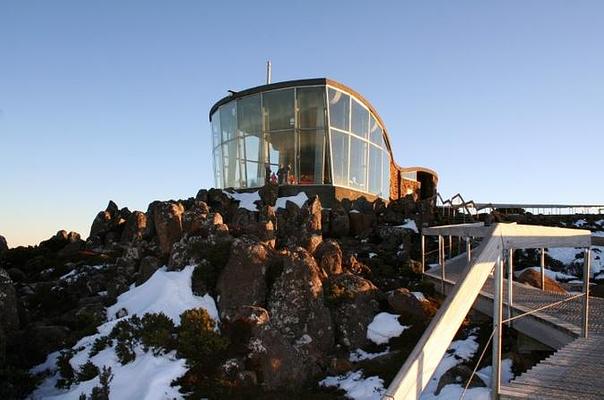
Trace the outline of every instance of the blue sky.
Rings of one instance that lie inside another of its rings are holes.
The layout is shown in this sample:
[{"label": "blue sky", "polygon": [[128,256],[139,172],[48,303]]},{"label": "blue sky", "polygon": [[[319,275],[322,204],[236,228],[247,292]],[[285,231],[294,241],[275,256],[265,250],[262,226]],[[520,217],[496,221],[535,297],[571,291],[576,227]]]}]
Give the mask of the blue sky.
[{"label": "blue sky", "polygon": [[0,8],[0,230],[11,246],[36,243],[60,229],[75,230],[87,237],[93,217],[112,198],[118,205],[143,210],[154,199],[188,198],[200,188],[212,186],[208,109],[230,89],[237,90],[264,83],[266,59],[273,61],[273,81],[312,77],[329,77],[345,83],[363,94],[378,109],[391,135],[395,156],[400,165],[423,165],[439,171],[440,189],[446,196],[459,192],[478,201],[604,203],[604,186],[599,178],[604,144],[604,1],[483,1],[379,2],[325,1],[275,2],[129,1],[2,1]]}]

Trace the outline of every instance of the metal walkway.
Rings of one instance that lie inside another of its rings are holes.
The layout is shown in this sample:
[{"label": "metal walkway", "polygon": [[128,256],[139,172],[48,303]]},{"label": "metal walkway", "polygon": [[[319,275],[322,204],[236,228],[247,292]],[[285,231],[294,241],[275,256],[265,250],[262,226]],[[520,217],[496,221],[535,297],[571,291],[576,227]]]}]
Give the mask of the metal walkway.
[{"label": "metal walkway", "polygon": [[[510,257],[506,257],[512,249],[552,247],[582,247],[588,249],[592,242],[590,231],[517,225],[497,224],[493,227],[485,227],[478,224],[467,224],[441,227],[424,228],[422,235],[422,253],[424,253],[424,235],[439,236],[439,263],[445,267],[436,266],[425,272],[425,276],[436,283],[436,288],[448,296],[422,338],[389,387],[384,399],[418,399],[425,381],[425,375],[431,371],[434,356],[442,357],[440,345],[429,347],[435,340],[432,336],[442,336],[440,341],[449,340],[450,327],[445,331],[443,326],[456,325],[459,317],[455,312],[462,313],[471,307],[492,316],[494,321],[493,364],[494,399],[604,399],[604,358],[599,357],[598,350],[604,348],[604,299],[590,298],[583,293],[560,294],[543,290],[509,280],[512,271]],[[558,351],[509,383],[501,384],[495,371],[499,371],[502,328],[503,323],[512,324],[513,328]],[[482,243],[473,252],[470,262],[466,253],[448,260],[444,260],[445,248],[443,238],[447,235],[463,238],[482,237]],[[504,261],[508,261],[508,279],[503,279]],[[589,257],[586,257],[585,271],[589,270]],[[583,289],[587,294],[587,284]]]}]

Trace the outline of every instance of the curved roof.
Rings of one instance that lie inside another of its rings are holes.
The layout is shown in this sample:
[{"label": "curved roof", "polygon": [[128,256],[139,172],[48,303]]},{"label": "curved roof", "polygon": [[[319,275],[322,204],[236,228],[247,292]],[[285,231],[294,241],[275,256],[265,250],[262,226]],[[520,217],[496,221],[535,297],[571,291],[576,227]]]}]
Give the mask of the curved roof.
[{"label": "curved roof", "polygon": [[399,166],[396,162],[391,148],[390,137],[387,128],[378,112],[368,100],[355,90],[337,81],[326,78],[314,78],[310,79],[305,79],[285,81],[262,85],[236,92],[233,92],[229,95],[224,97],[215,103],[210,109],[209,116],[210,121],[213,113],[222,105],[242,97],[258,93],[272,90],[292,87],[311,86],[328,85],[334,87],[350,94],[360,101],[371,111],[382,127],[387,149],[391,156],[392,161],[397,168],[402,171],[409,170],[416,170],[426,172],[432,174],[438,179],[436,172],[427,168],[419,167],[414,167],[404,168]]}]

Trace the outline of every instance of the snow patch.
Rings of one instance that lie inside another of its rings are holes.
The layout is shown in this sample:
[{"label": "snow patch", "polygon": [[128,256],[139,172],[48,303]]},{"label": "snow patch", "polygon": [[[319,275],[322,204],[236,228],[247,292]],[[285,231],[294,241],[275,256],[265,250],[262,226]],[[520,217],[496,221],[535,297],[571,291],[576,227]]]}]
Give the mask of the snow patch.
[{"label": "snow patch", "polygon": [[410,229],[416,233],[419,233],[419,231],[416,224],[414,220],[410,219],[406,219],[404,223],[402,225],[394,226],[396,228]]},{"label": "snow patch", "polygon": [[275,209],[277,209],[281,208],[285,209],[287,201],[290,201],[294,203],[299,207],[301,208],[308,199],[308,197],[305,192],[301,192],[294,196],[290,196],[282,197],[278,198],[275,205]]},{"label": "snow patch", "polygon": [[348,398],[356,400],[380,400],[385,393],[384,380],[376,376],[364,378],[361,370],[358,371],[350,372],[345,375],[327,377],[318,383],[320,386],[335,387],[345,391]]},{"label": "snow patch", "polygon": [[257,206],[254,202],[261,200],[260,196],[258,191],[246,193],[245,192],[239,193],[238,192],[232,193],[227,192],[223,191],[228,197],[236,201],[239,201],[239,208],[246,209],[250,211],[258,211]]},{"label": "snow patch", "polygon": [[371,323],[367,326],[367,338],[377,344],[382,344],[387,343],[391,338],[400,336],[400,335],[408,326],[401,325],[398,320],[399,315],[383,312],[376,315]]},{"label": "snow patch", "polygon": [[411,294],[415,296],[417,300],[419,300],[421,302],[425,302],[429,301],[427,299],[422,292],[411,292]]},{"label": "snow patch", "polygon": [[181,271],[167,271],[165,266],[154,273],[151,278],[141,285],[133,288],[119,296],[116,303],[107,310],[108,319],[114,318],[117,311],[125,307],[129,315],[136,314],[140,316],[146,313],[156,313],[163,312],[177,324],[180,324],[180,314],[188,309],[197,308],[204,308],[214,320],[219,321],[218,312],[213,298],[207,294],[202,297],[194,295],[191,288],[191,277],[195,266],[187,266]]},{"label": "snow patch", "polygon": [[359,348],[351,352],[349,356],[349,361],[352,362],[357,362],[365,360],[368,360],[385,355],[389,353],[390,349],[388,346],[383,352],[371,353],[365,351]]}]

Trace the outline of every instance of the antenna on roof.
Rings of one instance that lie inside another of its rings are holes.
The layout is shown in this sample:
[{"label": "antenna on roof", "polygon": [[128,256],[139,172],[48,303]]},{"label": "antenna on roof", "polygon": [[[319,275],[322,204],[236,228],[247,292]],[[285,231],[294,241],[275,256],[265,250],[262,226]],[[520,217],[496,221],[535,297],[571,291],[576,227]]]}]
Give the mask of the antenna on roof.
[{"label": "antenna on roof", "polygon": [[266,84],[270,84],[271,83],[272,73],[272,65],[270,60],[268,60],[266,66]]}]

